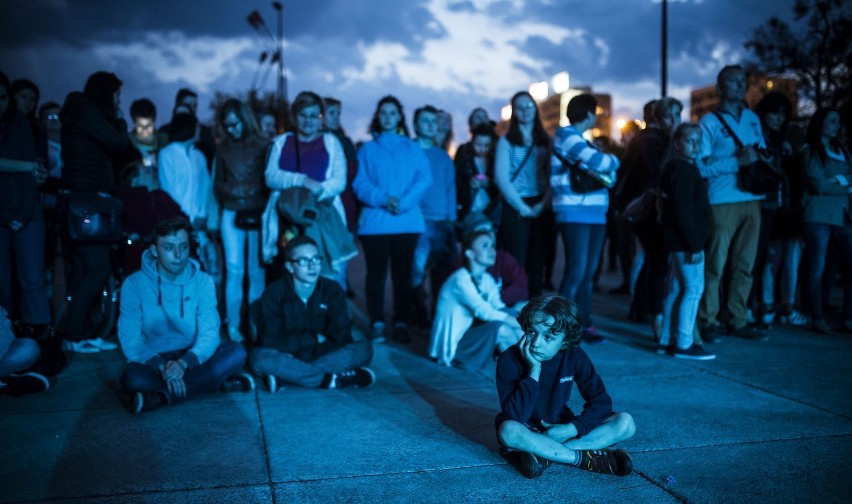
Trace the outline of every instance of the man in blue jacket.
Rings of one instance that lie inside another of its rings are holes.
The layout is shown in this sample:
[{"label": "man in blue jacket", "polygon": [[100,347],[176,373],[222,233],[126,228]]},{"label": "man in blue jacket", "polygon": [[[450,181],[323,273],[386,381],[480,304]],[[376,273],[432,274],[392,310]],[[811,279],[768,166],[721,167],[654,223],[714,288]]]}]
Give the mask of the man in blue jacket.
[{"label": "man in blue jacket", "polygon": [[[631,414],[612,412],[612,401],[590,358],[579,346],[581,327],[577,307],[560,296],[552,295],[532,299],[517,318],[525,334],[518,343],[499,355],[497,366],[497,387],[502,411],[495,418],[501,454],[524,475],[531,479],[537,478],[553,461],[595,472],[625,476],[632,472],[632,459],[625,450],[607,448],[634,435],[635,427]],[[584,401],[582,414],[576,415],[567,407],[575,383]]]}]

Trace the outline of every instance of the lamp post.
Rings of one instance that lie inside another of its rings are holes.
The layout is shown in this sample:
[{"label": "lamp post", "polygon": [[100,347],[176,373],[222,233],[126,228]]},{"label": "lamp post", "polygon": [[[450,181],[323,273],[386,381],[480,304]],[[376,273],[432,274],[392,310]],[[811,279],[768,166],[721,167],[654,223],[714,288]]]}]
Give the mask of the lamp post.
[{"label": "lamp post", "polygon": [[662,0],[661,6],[662,10],[661,18],[661,97],[666,97],[667,93],[667,0]]}]

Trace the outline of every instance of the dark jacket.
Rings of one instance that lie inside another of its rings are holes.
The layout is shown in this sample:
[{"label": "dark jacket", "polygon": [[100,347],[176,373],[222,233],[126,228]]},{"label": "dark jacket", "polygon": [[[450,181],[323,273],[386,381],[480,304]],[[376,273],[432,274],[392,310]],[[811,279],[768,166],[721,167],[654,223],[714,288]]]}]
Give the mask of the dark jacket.
[{"label": "dark jacket", "polygon": [[113,166],[113,158],[119,157],[128,152],[130,146],[127,134],[127,126],[124,120],[105,117],[87,97],[78,92],[72,92],[67,96],[60,115],[62,123],[61,135],[63,168],[61,181],[64,188],[77,192],[101,192],[111,194],[115,183],[115,174]]},{"label": "dark jacket", "polygon": [[[471,188],[471,181],[478,173],[474,158],[474,153],[472,148],[457,151],[454,161],[456,172],[456,191],[458,214],[458,220],[462,219],[470,213],[476,191]],[[500,216],[501,196],[494,177],[494,158],[490,155],[484,175],[488,177],[489,183],[486,190],[490,200],[488,205],[482,212],[493,221],[499,221]]]},{"label": "dark jacket", "polygon": [[268,193],[264,180],[264,173],[270,142],[262,137],[251,137],[243,141],[228,140],[220,144],[216,153],[213,187],[216,199],[223,208],[231,210],[255,210],[265,208]]},{"label": "dark jacket", "polygon": [[663,195],[663,238],[665,250],[669,252],[687,252],[694,253],[704,250],[712,222],[712,215],[708,195],[707,184],[694,164],[682,159],[668,162],[661,178],[661,188]]},{"label": "dark jacket", "polygon": [[631,141],[624,156],[620,177],[613,194],[613,204],[617,210],[622,211],[634,199],[647,189],[658,185],[658,178],[664,157],[667,141],[665,134],[660,128],[650,127],[639,132]]},{"label": "dark jacket", "polygon": [[[335,281],[320,277],[313,293],[306,304],[296,295],[293,278],[289,273],[282,278],[268,286],[261,298],[261,313],[258,323],[258,345],[290,354],[301,360],[310,361],[352,342],[351,322],[344,292]],[[317,334],[325,335],[326,341],[321,344],[317,343]]]},{"label": "dark jacket", "polygon": [[[0,172],[0,226],[7,226],[14,220],[26,225],[35,217],[38,190],[35,178],[31,172],[21,173],[14,173]],[[22,161],[34,162],[36,158],[36,149],[31,127],[27,117],[18,111],[10,111],[5,121],[0,121],[0,158]]]},{"label": "dark jacket", "polygon": [[[529,376],[528,367],[517,344],[504,351],[498,358],[496,378],[501,410],[496,419],[497,426],[507,419],[539,427],[542,420],[552,424],[562,424],[573,423],[577,429],[579,437],[585,436],[612,414],[612,400],[588,355],[579,346],[560,351],[550,360],[542,362],[540,380],[536,381]],[[584,401],[583,412],[577,416],[567,407],[575,383]]]}]

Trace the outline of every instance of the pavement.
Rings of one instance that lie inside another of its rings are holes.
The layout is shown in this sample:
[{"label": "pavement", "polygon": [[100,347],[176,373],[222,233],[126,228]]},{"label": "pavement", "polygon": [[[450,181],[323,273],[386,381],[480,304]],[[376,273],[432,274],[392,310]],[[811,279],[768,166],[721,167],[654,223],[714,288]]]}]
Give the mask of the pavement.
[{"label": "pavement", "polygon": [[[635,437],[619,445],[633,455],[635,474],[620,479],[554,464],[537,480],[526,480],[498,455],[493,420],[499,406],[492,377],[440,366],[425,358],[426,338],[407,345],[377,343],[373,365],[378,383],[367,389],[317,390],[290,387],[271,395],[260,381],[253,393],[208,395],[136,417],[129,415],[119,381],[123,363],[119,353],[78,354],[47,393],[15,399],[0,397],[0,503],[188,503],[465,502],[792,503],[852,502],[852,478],[845,476],[852,451],[852,339],[848,335],[822,336],[791,327],[773,327],[766,343],[727,338],[710,347],[719,357],[710,362],[683,361],[656,355],[648,327],[626,321],[628,297],[600,294],[595,301],[596,324],[609,342],[587,348],[614,399],[614,409],[631,413],[638,428]],[[604,276],[604,288],[614,286],[617,279]],[[360,315],[364,298],[359,297],[353,308]],[[578,411],[583,405],[575,399],[570,406]]]}]

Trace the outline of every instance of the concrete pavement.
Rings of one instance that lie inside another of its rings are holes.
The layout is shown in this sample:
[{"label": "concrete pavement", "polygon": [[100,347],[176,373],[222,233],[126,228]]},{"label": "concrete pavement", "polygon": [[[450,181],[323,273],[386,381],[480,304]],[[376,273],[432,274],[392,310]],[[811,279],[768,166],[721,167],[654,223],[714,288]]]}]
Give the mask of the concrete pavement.
[{"label": "concrete pavement", "polygon": [[136,417],[127,412],[118,382],[123,365],[119,352],[78,355],[46,394],[15,399],[0,398],[0,503],[45,502],[102,503],[147,503],[458,502],[810,502],[849,502],[852,497],[852,480],[845,475],[852,452],[852,337],[820,336],[795,328],[775,327],[768,343],[728,339],[711,347],[719,356],[714,362],[688,362],[655,355],[648,328],[624,321],[627,298],[601,294],[596,301],[597,324],[610,343],[587,348],[613,397],[615,410],[631,412],[638,428],[635,438],[620,445],[633,455],[636,473],[623,479],[560,466],[551,466],[540,479],[531,481],[516,473],[497,453],[493,422],[498,406],[493,378],[436,365],[425,358],[425,338],[408,345],[377,344],[373,367],[379,380],[372,388],[331,391],[287,388],[272,396],[260,382],[254,394],[215,394]]}]

